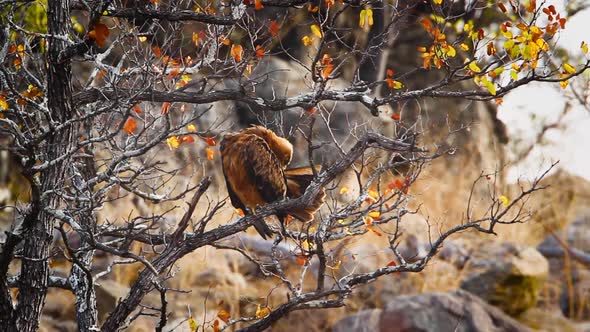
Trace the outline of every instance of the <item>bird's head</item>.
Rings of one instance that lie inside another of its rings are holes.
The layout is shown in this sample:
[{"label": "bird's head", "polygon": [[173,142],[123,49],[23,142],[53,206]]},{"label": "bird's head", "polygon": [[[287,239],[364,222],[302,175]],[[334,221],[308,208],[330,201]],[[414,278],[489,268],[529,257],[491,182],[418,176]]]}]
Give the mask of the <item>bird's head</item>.
[{"label": "bird's head", "polygon": [[254,126],[244,130],[244,133],[253,134],[257,135],[265,140],[269,147],[277,157],[284,168],[291,162],[293,151],[293,147],[291,143],[285,138],[281,137],[277,135],[272,131],[268,129],[261,126]]}]

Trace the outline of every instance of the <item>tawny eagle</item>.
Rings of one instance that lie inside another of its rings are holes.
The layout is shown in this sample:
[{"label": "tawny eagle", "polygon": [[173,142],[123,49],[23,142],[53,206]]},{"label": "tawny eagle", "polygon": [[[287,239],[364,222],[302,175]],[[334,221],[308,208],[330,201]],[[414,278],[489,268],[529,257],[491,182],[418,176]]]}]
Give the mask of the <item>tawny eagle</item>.
[{"label": "tawny eagle", "polygon": [[[309,167],[287,169],[293,155],[293,147],[287,139],[278,136],[272,131],[260,126],[256,126],[244,129],[239,132],[226,134],[220,144],[220,148],[224,175],[228,192],[232,205],[236,208],[242,209],[246,213],[255,212],[256,208],[263,205],[288,198],[296,198],[301,196],[309,185],[313,177],[313,170]],[[306,222],[313,220],[313,215],[319,208],[324,201],[325,195],[323,188],[315,198],[312,204],[304,209],[293,210],[277,216],[283,226],[287,213],[301,221]],[[254,223],[254,227],[263,238],[272,236],[272,232],[264,221],[260,220]]]}]

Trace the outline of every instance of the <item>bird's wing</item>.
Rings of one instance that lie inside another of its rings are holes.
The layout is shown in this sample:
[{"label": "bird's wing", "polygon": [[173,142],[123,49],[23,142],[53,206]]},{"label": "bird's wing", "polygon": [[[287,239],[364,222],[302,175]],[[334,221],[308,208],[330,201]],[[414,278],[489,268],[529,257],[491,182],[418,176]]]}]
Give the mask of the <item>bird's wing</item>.
[{"label": "bird's wing", "polygon": [[242,157],[251,179],[266,203],[284,199],[286,194],[286,185],[283,170],[278,159],[263,139],[255,135],[248,135],[247,144],[243,152]]},{"label": "bird's wing", "polygon": [[286,185],[283,172],[278,160],[265,141],[256,135],[246,134],[226,135],[220,147],[224,174],[228,188],[228,192],[232,191],[230,197],[234,206],[240,205],[249,207],[284,199],[286,192]]}]

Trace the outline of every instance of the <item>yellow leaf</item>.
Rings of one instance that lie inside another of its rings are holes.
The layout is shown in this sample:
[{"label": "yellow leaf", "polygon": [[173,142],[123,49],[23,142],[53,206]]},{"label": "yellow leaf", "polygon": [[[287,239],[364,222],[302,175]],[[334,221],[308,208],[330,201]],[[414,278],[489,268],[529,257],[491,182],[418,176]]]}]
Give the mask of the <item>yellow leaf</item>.
[{"label": "yellow leaf", "polygon": [[434,4],[439,5],[441,5],[443,1],[444,0],[433,0]]},{"label": "yellow leaf", "polygon": [[138,37],[139,41],[142,42],[142,43],[147,41],[147,37],[145,36],[142,36]]},{"label": "yellow leaf", "polygon": [[5,97],[0,95],[0,109],[3,110],[7,110],[9,106],[7,102]]},{"label": "yellow leaf", "polygon": [[187,128],[189,132],[195,132],[196,130],[196,126],[194,124],[191,124],[187,125]]},{"label": "yellow leaf", "polygon": [[180,145],[180,138],[179,140],[178,136],[171,136],[173,137],[169,137],[166,142],[171,150],[177,149]]},{"label": "yellow leaf", "polygon": [[212,160],[214,159],[214,154],[215,156],[214,150],[209,147],[206,148],[206,153],[207,159],[211,161]]},{"label": "yellow leaf", "polygon": [[229,321],[231,316],[229,312],[223,309],[222,309],[218,311],[217,317],[226,323]]},{"label": "yellow leaf", "polygon": [[456,56],[456,52],[455,48],[451,47],[453,46],[448,45],[446,50],[446,54],[450,57],[454,57]]},{"label": "yellow leaf", "polygon": [[563,66],[566,73],[570,74],[570,75],[575,73],[575,71],[576,71],[574,67],[567,63],[564,63]]},{"label": "yellow leaf", "polygon": [[340,269],[338,268],[340,268],[342,264],[342,260],[338,260],[338,262],[336,262],[336,264],[331,267],[332,269],[332,270],[336,271]]},{"label": "yellow leaf", "polygon": [[491,94],[495,96],[497,92],[496,89],[495,85],[492,82],[488,81],[484,84],[484,85],[488,90]]},{"label": "yellow leaf", "polygon": [[463,43],[461,43],[460,46],[461,49],[465,51],[468,51],[469,50],[469,46],[467,44]]},{"label": "yellow leaf", "polygon": [[499,201],[506,207],[508,207],[510,203],[510,201],[508,197],[503,195],[499,197]]},{"label": "yellow leaf", "polygon": [[310,28],[312,32],[316,37],[321,38],[322,38],[322,34],[318,25],[315,24],[310,27]]},{"label": "yellow leaf", "polygon": [[270,308],[266,307],[262,308],[261,307],[259,304],[258,306],[255,314],[257,319],[262,319],[268,316],[270,313],[271,312]]},{"label": "yellow leaf", "polygon": [[562,89],[566,89],[569,83],[568,80],[563,80],[565,81],[560,81],[559,83]]},{"label": "yellow leaf", "polygon": [[589,47],[587,43],[583,41],[581,44],[581,47],[583,54],[587,54],[589,50]]},{"label": "yellow leaf", "polygon": [[499,67],[493,70],[493,71],[495,74],[497,76],[503,73],[505,69],[503,68],[505,67]]},{"label": "yellow leaf", "polygon": [[345,186],[342,186],[340,189],[339,193],[342,195],[343,194],[347,193],[349,190],[349,188]]},{"label": "yellow leaf", "polygon": [[307,36],[302,37],[302,42],[304,46],[309,46],[313,43],[313,39],[306,35]]},{"label": "yellow leaf", "polygon": [[512,70],[510,74],[512,79],[512,80],[517,81],[518,79],[518,71],[514,70]]},{"label": "yellow leaf", "polygon": [[377,201],[379,199],[379,195],[377,191],[370,189],[368,192],[369,197],[373,199],[375,201]]},{"label": "yellow leaf", "polygon": [[375,219],[380,217],[381,215],[382,214],[378,211],[370,211],[369,214],[370,217]]},{"label": "yellow leaf", "polygon": [[198,328],[198,325],[196,321],[193,317],[190,317],[188,321],[190,330],[192,332],[196,332]]},{"label": "yellow leaf", "polygon": [[474,61],[469,64],[469,69],[474,72],[477,73],[481,72],[481,70],[475,61]]},{"label": "yellow leaf", "polygon": [[359,27],[364,28],[365,24],[365,16],[366,10],[363,9],[359,14]]}]

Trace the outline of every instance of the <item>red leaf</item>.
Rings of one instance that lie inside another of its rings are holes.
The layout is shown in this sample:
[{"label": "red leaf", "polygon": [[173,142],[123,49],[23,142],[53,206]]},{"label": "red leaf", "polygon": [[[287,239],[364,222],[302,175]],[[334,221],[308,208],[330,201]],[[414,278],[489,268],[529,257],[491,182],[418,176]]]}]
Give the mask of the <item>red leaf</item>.
[{"label": "red leaf", "polygon": [[275,20],[271,20],[269,26],[269,31],[271,35],[276,37],[278,34],[280,27],[280,26]]},{"label": "red leaf", "polygon": [[93,30],[91,30],[88,34],[89,38],[94,40],[99,47],[103,47],[106,43],[106,40],[109,35],[109,31],[107,26],[104,24],[100,23],[96,23],[94,26]]},{"label": "red leaf", "polygon": [[264,50],[260,45],[257,45],[256,48],[256,56],[258,60],[262,60],[264,56],[265,51]]},{"label": "red leaf", "polygon": [[142,109],[138,106],[140,105],[134,105],[133,107],[133,111],[134,110],[136,114],[140,114],[142,113]]},{"label": "red leaf", "polygon": [[206,137],[205,139],[206,143],[210,146],[216,146],[216,141],[211,137]]},{"label": "red leaf", "polygon": [[264,7],[261,0],[255,0],[255,8],[256,10],[260,10],[264,8]]}]

